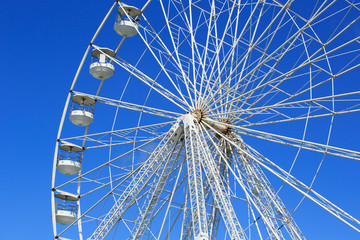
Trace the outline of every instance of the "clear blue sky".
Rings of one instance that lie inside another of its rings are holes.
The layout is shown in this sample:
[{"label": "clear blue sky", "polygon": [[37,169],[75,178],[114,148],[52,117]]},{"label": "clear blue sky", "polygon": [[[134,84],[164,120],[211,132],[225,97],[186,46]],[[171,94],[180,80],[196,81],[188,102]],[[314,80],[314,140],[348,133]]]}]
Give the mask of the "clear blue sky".
[{"label": "clear blue sky", "polygon": [[1,145],[1,158],[2,166],[0,170],[1,187],[0,208],[3,215],[0,219],[1,226],[0,239],[4,240],[17,239],[52,239],[52,232],[50,202],[51,177],[52,161],[57,131],[62,111],[70,85],[78,65],[90,39],[109,6],[109,1],[8,1],[3,3],[0,9],[0,42],[2,47],[0,88],[2,92],[0,127]]},{"label": "clear blue sky", "polygon": [[[0,9],[0,21],[1,65],[0,88],[2,92],[0,127],[0,160],[2,164],[0,171],[1,192],[0,199],[2,216],[0,220],[0,240],[25,239],[52,239],[52,233],[50,201],[51,175],[53,155],[57,131],[68,90],[82,56],[92,36],[112,2],[103,0],[73,1],[65,0],[63,1],[6,1]],[[320,182],[319,187],[330,192],[329,199],[346,198],[342,202],[356,218],[360,216],[358,205],[360,201],[359,188],[354,182],[358,182],[359,162],[348,163],[353,160],[346,160],[347,168],[335,168],[341,164],[333,162],[329,164],[325,171],[329,175],[328,182]],[[332,226],[340,224],[329,215],[324,214],[318,209],[319,213],[314,212],[314,216],[299,216],[300,222],[314,221],[313,228],[329,229],[329,235],[324,238],[320,235],[314,237],[306,236],[310,239],[332,239]],[[352,143],[351,149],[358,149],[360,139],[358,135],[354,136],[352,132],[359,132],[358,120],[351,119],[354,128],[348,128],[342,133],[339,127],[334,130]],[[360,235],[351,230],[345,232],[342,239],[360,239]],[[321,221],[316,220],[316,214],[322,215]],[[359,81],[355,89],[359,90]],[[331,219],[326,222],[326,215]],[[338,180],[338,172],[342,176]],[[308,227],[308,232],[313,227]]]}]

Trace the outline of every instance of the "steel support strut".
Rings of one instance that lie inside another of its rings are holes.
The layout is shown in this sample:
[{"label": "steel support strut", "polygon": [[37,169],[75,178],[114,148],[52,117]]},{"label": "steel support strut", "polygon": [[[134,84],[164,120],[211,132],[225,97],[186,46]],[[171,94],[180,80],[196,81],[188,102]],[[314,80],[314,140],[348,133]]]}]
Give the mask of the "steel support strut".
[{"label": "steel support strut", "polygon": [[[242,153],[238,153],[239,159],[239,168],[242,176],[246,179],[245,183],[251,191],[255,203],[259,209],[261,209],[264,218],[266,218],[265,225],[269,233],[271,239],[285,239],[280,229],[284,226],[292,239],[305,239],[305,238],[296,224],[291,215],[288,211],[280,198],[276,193],[260,167],[256,162],[249,157],[251,155],[245,144],[240,137],[234,134],[231,134],[230,139],[240,147],[243,150],[249,153],[249,156]],[[272,233],[275,231],[277,236]]]},{"label": "steel support strut", "polygon": [[238,220],[231,202],[229,194],[226,189],[226,184],[221,177],[221,173],[210,152],[210,150],[203,137],[198,136],[198,141],[202,148],[202,153],[201,158],[203,159],[202,163],[213,197],[215,201],[215,205],[219,210],[227,230],[227,232],[232,240],[238,240],[247,239],[247,238]]},{"label": "steel support strut", "polygon": [[[131,236],[129,240],[143,239],[142,238],[147,227],[150,223],[153,217],[153,214],[158,201],[173,168],[176,163],[181,152],[184,146],[184,142],[178,144],[180,139],[183,137],[183,127],[181,126],[176,129],[176,136],[174,136],[174,146],[168,160],[167,160],[159,171],[156,172],[153,182],[153,184],[142,207],[142,208],[133,228]],[[174,154],[175,150],[178,153]]]},{"label": "steel support strut", "polygon": [[[230,239],[247,239],[240,225],[230,200],[230,197],[221,178],[219,170],[210,152],[209,146],[206,143],[204,137],[200,133],[200,127],[196,119],[191,114],[187,114],[184,118],[185,141],[187,153],[190,196],[192,210],[195,240],[200,239],[209,239],[208,230],[206,219],[206,212],[204,198],[204,194],[201,175],[203,168],[212,194],[215,201],[215,205],[219,210],[226,226]],[[203,238],[199,238],[199,234],[204,234]],[[194,198],[191,194],[195,195],[198,198]],[[205,214],[196,216],[195,214]],[[195,170],[197,172],[191,172]]]},{"label": "steel support strut", "polygon": [[206,212],[204,194],[202,176],[201,162],[202,160],[200,154],[201,151],[197,137],[198,138],[199,133],[197,127],[195,125],[196,119],[189,114],[186,114],[183,121],[184,123],[185,143],[186,149],[186,156],[188,172],[188,183],[189,187],[191,208],[193,229],[195,240],[209,240],[208,233],[207,219]]},{"label": "steel support strut", "polygon": [[104,239],[111,230],[121,218],[123,216],[127,209],[131,207],[135,202],[137,197],[147,185],[149,181],[153,178],[155,174],[166,162],[171,155],[173,149],[178,140],[177,134],[179,134],[178,129],[181,127],[178,121],[169,131],[150,156],[144,163],[141,168],[133,178],[120,197],[118,198],[113,206],[103,219],[97,228],[88,240],[93,240]]}]

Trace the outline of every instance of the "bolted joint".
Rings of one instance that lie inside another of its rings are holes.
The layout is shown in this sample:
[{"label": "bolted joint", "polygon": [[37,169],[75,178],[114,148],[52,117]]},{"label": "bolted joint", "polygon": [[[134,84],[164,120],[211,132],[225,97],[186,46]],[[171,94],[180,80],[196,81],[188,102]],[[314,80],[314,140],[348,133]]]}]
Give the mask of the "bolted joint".
[{"label": "bolted joint", "polygon": [[197,121],[199,124],[204,117],[206,113],[205,110],[206,109],[199,108],[197,109],[195,109],[191,114]]}]

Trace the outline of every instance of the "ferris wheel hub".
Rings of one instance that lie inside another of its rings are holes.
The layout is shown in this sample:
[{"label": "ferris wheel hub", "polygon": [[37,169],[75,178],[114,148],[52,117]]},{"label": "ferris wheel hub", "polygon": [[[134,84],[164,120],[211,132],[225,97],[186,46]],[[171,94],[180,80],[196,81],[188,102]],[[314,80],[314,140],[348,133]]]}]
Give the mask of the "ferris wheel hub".
[{"label": "ferris wheel hub", "polygon": [[190,114],[200,123],[203,118],[205,114],[205,113],[204,109],[198,108],[200,109],[196,109]]},{"label": "ferris wheel hub", "polygon": [[227,126],[231,124],[231,120],[227,118],[224,119],[220,121],[219,120],[215,120],[205,116],[206,114],[205,110],[200,108],[195,110],[190,114],[197,120],[198,123],[205,123],[205,125],[208,125],[213,128],[217,131],[223,134],[227,134],[230,130],[230,128],[231,127]]},{"label": "ferris wheel hub", "polygon": [[[304,184],[278,163],[278,151],[291,165],[307,162],[298,160],[307,150],[305,158],[329,155],[360,160],[360,152],[309,141],[310,135],[319,132],[333,138],[333,118],[338,115],[357,112],[356,86],[351,84],[335,95],[334,79],[339,82],[348,77],[348,72],[360,69],[356,53],[359,41],[351,32],[359,19],[355,3],[327,3],[323,0],[305,12],[301,2],[291,6],[293,1],[250,0],[244,3],[231,1],[190,2],[170,0],[153,5],[148,1],[139,8],[115,1],[98,28],[85,52],[70,88],[59,127],[53,161],[51,189],[51,209],[54,238],[69,240],[62,235],[70,234],[71,238],[83,239],[86,233],[91,236],[86,240],[102,240],[113,234],[113,238],[140,239],[150,235],[159,240],[180,232],[183,237],[198,240],[263,238],[305,240],[293,217],[298,208],[288,210],[279,196],[289,193],[282,186],[274,188],[271,183],[273,179],[287,184],[292,191],[297,192],[359,232],[360,222],[318,194]],[[92,58],[88,71],[101,82],[90,82],[83,73],[83,66]],[[105,42],[117,50],[96,46],[97,42]],[[114,39],[108,30],[112,27],[122,39]],[[87,128],[79,130],[66,121],[67,116],[72,123]],[[119,82],[103,80],[116,77],[128,80]],[[94,123],[95,104],[100,113]],[[108,18],[116,14],[116,20],[109,25]],[[325,31],[329,24],[335,24],[333,31]],[[318,174],[304,174],[314,181]],[[297,199],[290,193],[286,200]],[[293,156],[291,148],[301,153]],[[149,7],[147,17],[142,12]],[[120,71],[115,75],[115,63]],[[316,129],[322,124],[320,132]]]}]

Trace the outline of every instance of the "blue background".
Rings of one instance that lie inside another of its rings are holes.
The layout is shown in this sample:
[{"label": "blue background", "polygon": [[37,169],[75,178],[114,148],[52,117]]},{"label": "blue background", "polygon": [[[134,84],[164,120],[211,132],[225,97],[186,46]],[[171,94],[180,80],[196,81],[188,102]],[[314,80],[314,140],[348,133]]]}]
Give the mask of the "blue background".
[{"label": "blue background", "polygon": [[[1,111],[0,126],[1,142],[0,167],[1,197],[0,239],[52,239],[50,197],[52,161],[58,127],[61,115],[70,85],[83,54],[92,36],[113,1],[65,1],[6,1],[0,9],[0,38],[1,48],[0,69]],[[316,220],[316,212],[313,216],[299,221],[313,221],[312,228],[320,228],[321,235],[308,236],[309,239],[339,239],[340,235],[332,235],[332,227],[341,224],[328,214],[329,222],[321,218],[320,222]],[[355,197],[348,199],[348,206],[359,205],[359,188],[348,187],[340,184],[336,181],[337,169],[328,169],[335,175],[331,186],[342,189],[343,193]],[[341,239],[354,239],[359,236],[352,229],[341,235]],[[347,182],[352,183],[358,176],[354,174],[348,174]],[[340,175],[347,175],[346,170],[341,170]],[[322,210],[316,208],[319,214],[324,214]],[[358,168],[358,162],[350,164]],[[329,196],[329,200],[337,196]],[[336,190],[331,193],[336,195]],[[312,204],[307,201],[306,205]]]}]

